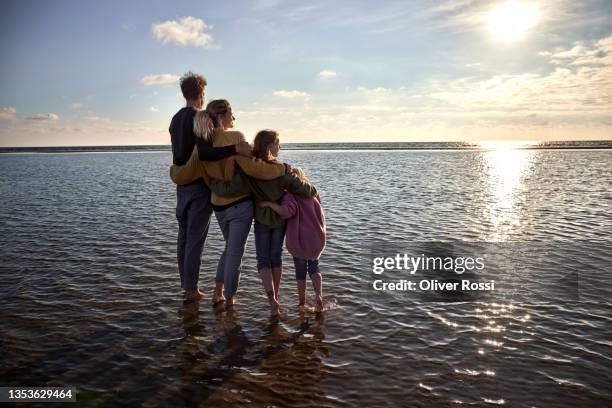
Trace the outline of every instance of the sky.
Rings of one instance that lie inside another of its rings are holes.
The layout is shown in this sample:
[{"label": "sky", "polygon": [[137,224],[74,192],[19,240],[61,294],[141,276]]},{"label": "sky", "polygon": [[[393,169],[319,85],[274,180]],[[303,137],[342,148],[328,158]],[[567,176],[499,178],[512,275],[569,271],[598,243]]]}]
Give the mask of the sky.
[{"label": "sky", "polygon": [[3,1],[0,17],[0,146],[62,146],[170,144],[168,126],[174,113],[184,105],[177,79],[190,69],[207,77],[206,101],[219,98],[229,99],[236,117],[235,127],[251,140],[259,129],[271,128],[280,131],[281,142],[340,142],[612,139],[612,0],[528,0],[302,1],[268,0],[240,1]]}]

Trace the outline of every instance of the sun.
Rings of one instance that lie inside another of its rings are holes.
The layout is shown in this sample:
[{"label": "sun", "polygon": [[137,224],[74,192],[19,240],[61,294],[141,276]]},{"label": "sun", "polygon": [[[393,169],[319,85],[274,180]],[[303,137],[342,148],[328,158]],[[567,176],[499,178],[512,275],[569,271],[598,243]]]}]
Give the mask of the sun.
[{"label": "sun", "polygon": [[495,40],[502,42],[509,43],[515,42],[524,38],[530,29],[537,25],[539,18],[538,6],[535,3],[510,0],[495,6],[486,17],[488,27]]}]

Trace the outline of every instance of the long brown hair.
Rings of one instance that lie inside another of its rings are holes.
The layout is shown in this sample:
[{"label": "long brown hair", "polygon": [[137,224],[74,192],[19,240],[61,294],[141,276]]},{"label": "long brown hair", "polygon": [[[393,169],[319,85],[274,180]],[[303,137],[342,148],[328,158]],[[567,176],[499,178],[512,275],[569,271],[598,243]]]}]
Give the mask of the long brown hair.
[{"label": "long brown hair", "polygon": [[254,140],[253,153],[254,157],[265,161],[272,161],[275,159],[270,150],[272,146],[279,140],[279,136],[277,131],[270,129],[266,129],[258,132]]},{"label": "long brown hair", "polygon": [[221,116],[227,114],[231,107],[228,101],[224,99],[217,99],[219,100],[214,100],[208,103],[205,110],[197,112],[194,118],[194,132],[196,136],[204,139],[210,142],[212,133],[216,129],[222,128],[221,120]]}]

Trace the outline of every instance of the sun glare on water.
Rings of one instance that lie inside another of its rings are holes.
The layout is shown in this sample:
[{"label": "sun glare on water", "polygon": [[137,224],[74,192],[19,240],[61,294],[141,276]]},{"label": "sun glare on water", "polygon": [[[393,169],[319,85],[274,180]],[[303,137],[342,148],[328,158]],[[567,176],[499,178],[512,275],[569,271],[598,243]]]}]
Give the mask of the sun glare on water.
[{"label": "sun glare on water", "polygon": [[514,1],[510,0],[494,6],[486,18],[489,30],[496,41],[508,43],[516,42],[524,38],[530,29],[537,25],[539,21],[539,12],[537,4],[529,2]]},{"label": "sun glare on water", "polygon": [[477,142],[478,147],[488,150],[512,150],[516,149],[527,148],[538,145],[538,141],[481,141]]}]

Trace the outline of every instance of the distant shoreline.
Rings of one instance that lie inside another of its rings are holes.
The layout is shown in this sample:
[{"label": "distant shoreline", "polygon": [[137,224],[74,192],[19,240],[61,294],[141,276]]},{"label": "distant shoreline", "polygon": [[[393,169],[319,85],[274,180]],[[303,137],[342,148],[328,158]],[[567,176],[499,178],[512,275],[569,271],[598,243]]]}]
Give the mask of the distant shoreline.
[{"label": "distant shoreline", "polygon": [[[325,150],[340,151],[423,151],[431,150],[444,151],[485,151],[496,150],[496,147],[482,146],[475,143],[463,142],[396,142],[374,143],[369,142],[365,143],[283,143],[282,150],[295,151],[316,150],[321,151]],[[13,153],[90,153],[121,152],[160,152],[171,151],[171,145],[127,145],[125,146],[72,146],[50,147],[0,147],[0,154]],[[514,146],[508,146],[514,150],[575,150],[612,149],[612,140],[595,141],[574,141],[540,142],[534,145]]]}]

